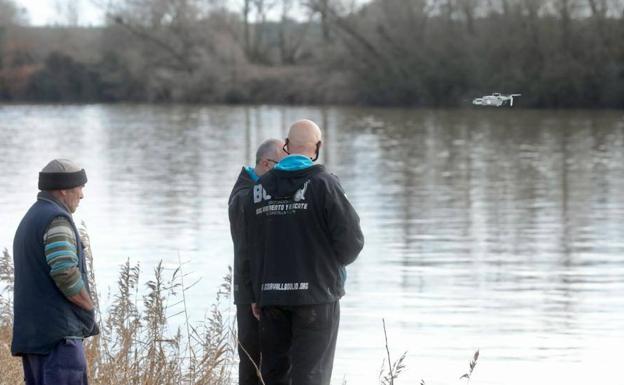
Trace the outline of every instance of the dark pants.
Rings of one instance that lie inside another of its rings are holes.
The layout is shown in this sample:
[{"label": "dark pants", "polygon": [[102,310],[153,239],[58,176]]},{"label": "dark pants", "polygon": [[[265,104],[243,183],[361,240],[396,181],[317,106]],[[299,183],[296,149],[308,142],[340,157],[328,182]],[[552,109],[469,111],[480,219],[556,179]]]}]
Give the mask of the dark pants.
[{"label": "dark pants", "polygon": [[87,365],[82,340],[67,339],[60,343],[47,355],[43,355],[29,354],[22,356],[24,375],[26,385],[88,385],[87,374]]},{"label": "dark pants", "polygon": [[330,385],[340,314],[339,301],[333,303],[302,306],[273,306],[263,307],[260,322],[260,334],[262,358],[262,375],[266,385]]},{"label": "dark pants", "polygon": [[[250,304],[245,305],[237,305],[237,314],[236,314],[238,330],[238,338],[240,343],[258,366],[260,366],[260,349],[259,322],[253,315]],[[239,385],[259,385],[260,382],[255,369],[249,358],[245,353],[240,346],[238,346],[239,362]]]}]

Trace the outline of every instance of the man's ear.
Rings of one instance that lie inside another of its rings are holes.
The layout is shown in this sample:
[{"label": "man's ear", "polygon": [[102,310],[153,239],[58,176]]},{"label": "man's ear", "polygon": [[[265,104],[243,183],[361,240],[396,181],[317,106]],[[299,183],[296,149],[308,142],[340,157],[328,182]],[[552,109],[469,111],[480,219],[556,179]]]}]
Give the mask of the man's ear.
[{"label": "man's ear", "polygon": [[282,149],[286,154],[290,155],[290,153],[288,149],[289,141],[289,139],[287,138],[285,138],[284,144],[282,148]]}]

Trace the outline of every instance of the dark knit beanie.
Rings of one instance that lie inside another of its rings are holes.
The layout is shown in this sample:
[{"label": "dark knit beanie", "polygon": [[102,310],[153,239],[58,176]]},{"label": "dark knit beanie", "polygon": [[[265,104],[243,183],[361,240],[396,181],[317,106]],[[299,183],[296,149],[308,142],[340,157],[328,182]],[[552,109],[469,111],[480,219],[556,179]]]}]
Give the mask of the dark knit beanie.
[{"label": "dark knit beanie", "polygon": [[39,174],[38,188],[43,191],[52,190],[70,189],[86,184],[87,180],[86,172],[72,161],[64,159],[55,159],[48,163],[41,171]]}]

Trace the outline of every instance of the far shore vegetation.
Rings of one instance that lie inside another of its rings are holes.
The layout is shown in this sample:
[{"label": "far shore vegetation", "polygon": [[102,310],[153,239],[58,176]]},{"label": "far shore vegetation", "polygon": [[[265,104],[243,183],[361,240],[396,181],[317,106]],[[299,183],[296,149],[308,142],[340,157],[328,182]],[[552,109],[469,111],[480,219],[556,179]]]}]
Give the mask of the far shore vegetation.
[{"label": "far shore vegetation", "polygon": [[63,25],[32,28],[14,0],[0,0],[0,102],[92,102],[336,104],[429,107],[469,106],[471,99],[495,92],[523,94],[514,103],[520,107],[549,108],[624,108],[624,0],[379,0],[363,1],[341,0],[119,0],[91,3],[107,3],[105,25],[94,27],[79,27],[80,16],[72,0],[57,0],[66,15]]}]

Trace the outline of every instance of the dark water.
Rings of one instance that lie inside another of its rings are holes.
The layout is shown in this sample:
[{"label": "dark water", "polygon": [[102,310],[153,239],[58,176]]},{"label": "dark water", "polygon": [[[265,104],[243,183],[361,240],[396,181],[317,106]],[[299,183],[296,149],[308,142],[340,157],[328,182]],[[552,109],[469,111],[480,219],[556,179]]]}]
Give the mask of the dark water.
[{"label": "dark water", "polygon": [[619,368],[624,352],[624,118],[623,112],[487,110],[385,110],[345,108],[92,106],[0,106],[0,208],[0,247],[10,247],[16,225],[36,194],[37,171],[53,157],[69,157],[84,164],[90,179],[77,217],[86,221],[92,238],[99,289],[104,298],[115,282],[119,265],[129,257],[148,273],[161,258],[169,266],[176,266],[180,257],[187,273],[202,281],[189,292],[193,316],[199,320],[209,307],[232,256],[227,219],[227,198],[241,165],[252,162],[256,146],[266,137],[284,137],[289,123],[304,116],[318,121],[324,129],[326,146],[321,159],[340,179],[361,216],[367,244],[360,258],[348,268],[347,296],[342,301],[342,321],[333,384],[377,384],[380,365],[386,354],[381,319],[385,317],[393,360],[407,349],[406,368],[395,384],[457,384],[477,347],[481,353],[471,384],[624,384]]}]

